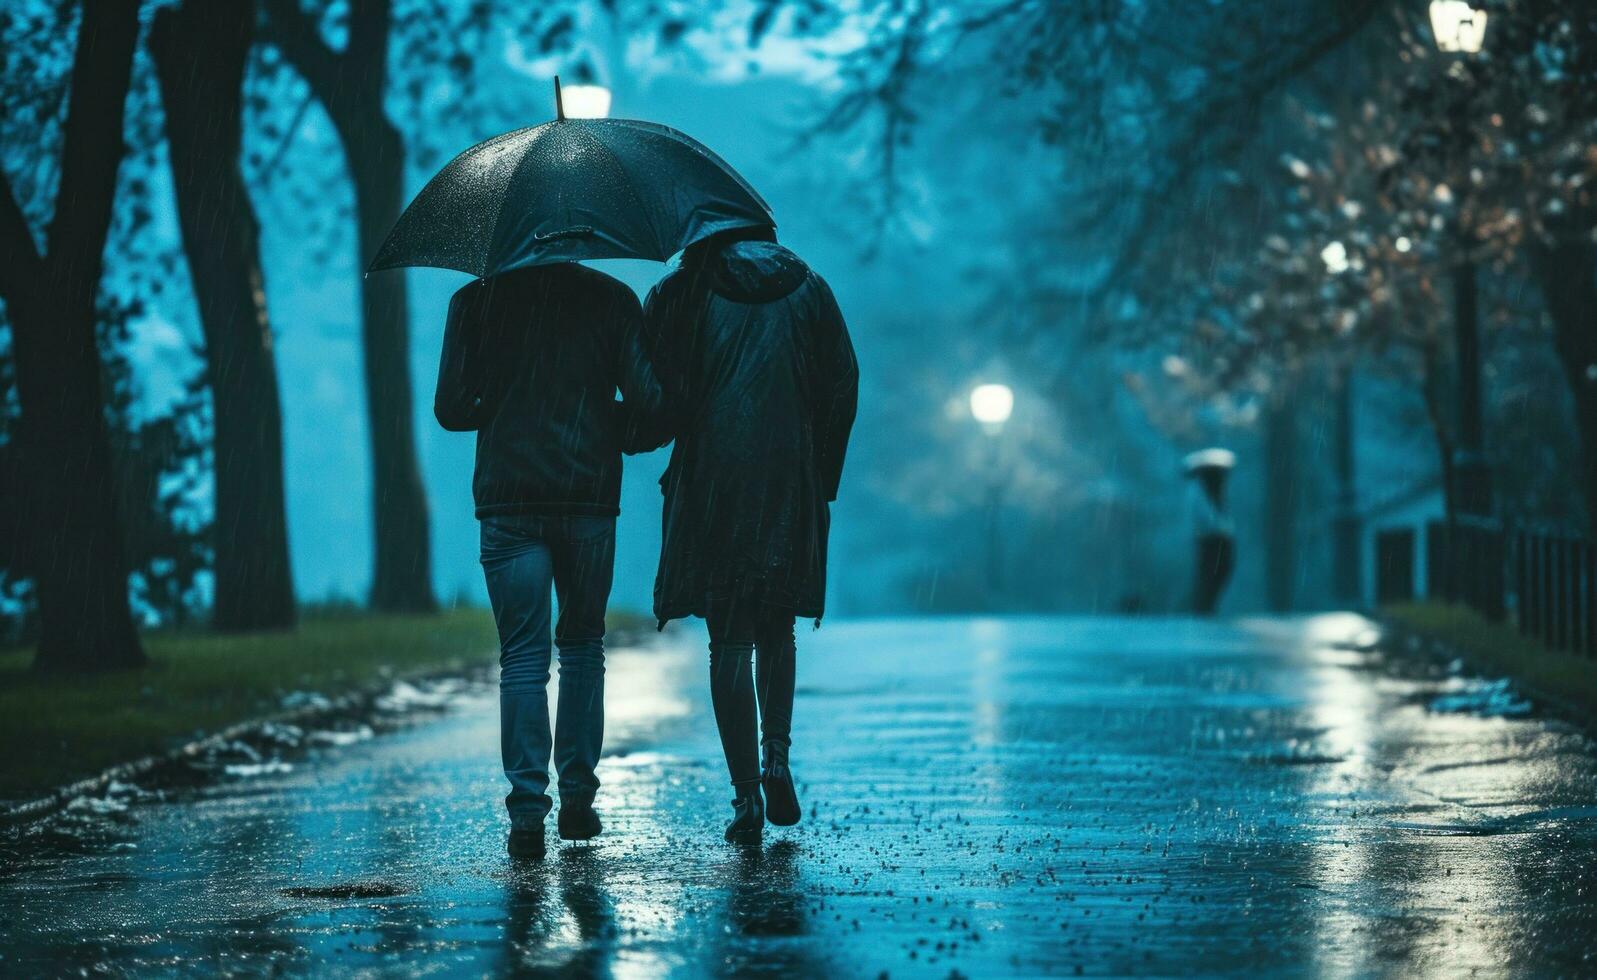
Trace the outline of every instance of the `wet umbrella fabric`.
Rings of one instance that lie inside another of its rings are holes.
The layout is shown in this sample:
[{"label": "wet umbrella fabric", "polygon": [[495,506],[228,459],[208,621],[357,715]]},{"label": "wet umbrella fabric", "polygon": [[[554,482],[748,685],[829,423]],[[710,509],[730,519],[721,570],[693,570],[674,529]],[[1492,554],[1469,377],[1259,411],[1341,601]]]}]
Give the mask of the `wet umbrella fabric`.
[{"label": "wet umbrella fabric", "polygon": [[774,224],[769,207],[746,181],[707,147],[671,128],[643,121],[611,119],[562,119],[500,135],[464,151],[432,178],[402,215],[372,261],[370,270],[410,266],[436,266],[485,277],[524,266],[603,258],[635,258],[664,261],[688,245],[720,230]]}]

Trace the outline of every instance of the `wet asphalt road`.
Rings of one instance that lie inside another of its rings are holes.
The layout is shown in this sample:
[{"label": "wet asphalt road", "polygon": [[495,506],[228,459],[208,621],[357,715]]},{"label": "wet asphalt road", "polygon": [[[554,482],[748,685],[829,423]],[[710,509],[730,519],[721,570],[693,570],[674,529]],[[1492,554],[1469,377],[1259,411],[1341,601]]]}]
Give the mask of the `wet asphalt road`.
[{"label": "wet asphalt road", "polygon": [[533,869],[512,869],[504,855],[494,696],[481,688],[456,694],[452,710],[352,745],[294,753],[159,804],[84,803],[56,829],[9,842],[0,885],[0,975],[92,972],[477,976],[521,971],[557,975],[997,976],[1050,974],[1569,975],[1597,973],[1597,751],[1576,729],[1532,714],[1504,688],[1384,656],[1365,620],[1343,615],[1225,624],[1165,620],[1052,619],[843,622],[802,636],[794,757],[807,819],[796,829],[769,828],[764,849],[734,849],[718,840],[730,799],[703,688],[706,657],[691,631],[650,649],[611,652],[608,736],[600,803],[608,828],[595,847],[563,847]]}]

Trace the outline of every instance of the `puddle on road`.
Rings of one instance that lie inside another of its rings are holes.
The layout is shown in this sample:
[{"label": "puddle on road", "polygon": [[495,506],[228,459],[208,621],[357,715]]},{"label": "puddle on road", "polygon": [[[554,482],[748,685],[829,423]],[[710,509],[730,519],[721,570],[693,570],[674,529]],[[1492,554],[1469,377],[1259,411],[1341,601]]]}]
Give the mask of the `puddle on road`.
[{"label": "puddle on road", "polygon": [[1420,822],[1416,821],[1396,822],[1389,824],[1392,829],[1430,836],[1478,837],[1535,833],[1556,827],[1590,826],[1597,823],[1597,806],[1570,805],[1539,809],[1494,819],[1470,822]]},{"label": "puddle on road", "polygon": [[391,883],[362,881],[358,882],[338,883],[316,886],[297,886],[281,888],[277,892],[286,897],[302,899],[323,899],[344,900],[390,898],[409,894],[410,889]]},{"label": "puddle on road", "polygon": [[1520,695],[1508,678],[1489,680],[1477,678],[1457,678],[1444,692],[1430,699],[1429,707],[1433,712],[1471,714],[1483,717],[1526,717],[1533,711],[1531,702]]},{"label": "puddle on road", "polygon": [[1335,765],[1348,761],[1346,756],[1317,753],[1273,753],[1260,755],[1244,756],[1250,764],[1269,766],[1300,766]]}]

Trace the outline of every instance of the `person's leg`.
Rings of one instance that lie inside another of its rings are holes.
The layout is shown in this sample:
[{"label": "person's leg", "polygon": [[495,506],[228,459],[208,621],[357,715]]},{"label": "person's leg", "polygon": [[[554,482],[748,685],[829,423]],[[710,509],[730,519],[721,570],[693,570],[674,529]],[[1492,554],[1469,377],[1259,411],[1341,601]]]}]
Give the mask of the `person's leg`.
[{"label": "person's leg", "polygon": [[550,601],[551,557],[537,518],[486,518],[481,525],[481,559],[501,646],[500,700],[502,764],[512,788],[506,799],[513,830],[540,830],[552,803],[547,792],[551,739],[546,692],[550,662]]},{"label": "person's leg", "polygon": [[765,817],[761,791],[761,775],[758,748],[758,721],[752,670],[752,658],[756,628],[755,620],[744,610],[731,603],[712,603],[705,613],[710,635],[710,660],[712,704],[734,792],[732,804],[734,816],[723,835],[728,842],[747,845],[758,844],[761,839]]},{"label": "person's leg", "polygon": [[558,774],[562,811],[569,805],[589,806],[599,785],[595,770],[601,756],[604,721],[604,643],[606,610],[613,577],[616,520],[609,517],[573,517],[561,519],[562,530],[553,549],[555,586],[560,609],[554,635],[559,657],[560,680],[553,756]]},{"label": "person's leg", "polygon": [[1216,578],[1214,588],[1213,607],[1216,611],[1234,572],[1235,560],[1235,541],[1231,535],[1220,535],[1217,542],[1218,555],[1216,563]]},{"label": "person's leg", "polygon": [[729,602],[717,602],[708,609],[706,620],[710,636],[710,664],[712,704],[731,780],[735,784],[760,780],[758,752],[757,712],[752,671],[752,658],[755,636],[755,621],[748,613]]},{"label": "person's leg", "polygon": [[767,764],[774,760],[786,765],[791,738],[791,724],[796,678],[794,616],[789,612],[781,611],[762,614],[756,638],[756,686],[760,716],[761,747]]},{"label": "person's leg", "polygon": [[794,617],[790,611],[768,612],[761,616],[757,637],[756,680],[760,710],[762,757],[762,784],[765,794],[767,818],[775,825],[790,826],[801,820],[801,811],[789,762],[790,731],[795,688],[795,662]]},{"label": "person's leg", "polygon": [[1217,581],[1218,565],[1218,555],[1214,535],[1201,535],[1196,542],[1194,597],[1193,604],[1195,613],[1199,615],[1211,615],[1216,610],[1219,594],[1219,586]]}]

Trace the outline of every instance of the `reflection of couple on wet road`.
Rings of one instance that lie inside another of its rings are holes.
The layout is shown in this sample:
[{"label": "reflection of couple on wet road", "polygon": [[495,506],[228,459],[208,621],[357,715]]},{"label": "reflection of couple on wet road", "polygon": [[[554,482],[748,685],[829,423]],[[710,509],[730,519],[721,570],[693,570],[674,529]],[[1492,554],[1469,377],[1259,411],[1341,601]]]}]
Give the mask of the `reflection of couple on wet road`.
[{"label": "reflection of couple on wet road", "polygon": [[[451,301],[435,403],[437,418],[448,429],[477,431],[474,496],[481,527],[481,558],[501,642],[501,733],[513,854],[542,856],[552,753],[560,799],[557,830],[564,840],[590,840],[602,829],[594,807],[603,726],[604,618],[612,577],[622,455],[676,442],[662,485],[665,528],[653,604],[658,620],[703,616],[709,629],[711,699],[735,795],[727,841],[757,844],[765,822],[793,825],[801,815],[788,760],[795,671],[794,621],[822,616],[830,503],[836,496],[856,402],[857,366],[845,325],[826,282],[776,240],[771,226],[751,224],[718,231],[691,243],[642,307],[625,284],[573,262],[540,263],[476,280]],[[546,690],[551,665],[551,587],[560,601],[552,636],[561,671],[552,737]]]},{"label": "reflection of couple on wet road", "polygon": [[[614,870],[590,848],[575,847],[562,850],[557,861],[518,864],[505,879],[505,952],[493,975],[596,977],[617,973],[616,960],[624,956],[635,967],[639,938],[668,948],[672,942],[671,926],[630,917],[623,934],[612,893]],[[807,928],[804,893],[797,859],[798,845],[784,839],[764,848],[740,848],[705,861],[710,879],[725,883],[725,905],[709,908],[697,906],[694,914],[710,916],[710,927],[703,930],[702,962],[719,964],[721,975],[826,976],[827,965],[811,944],[763,941],[803,936]]]}]

